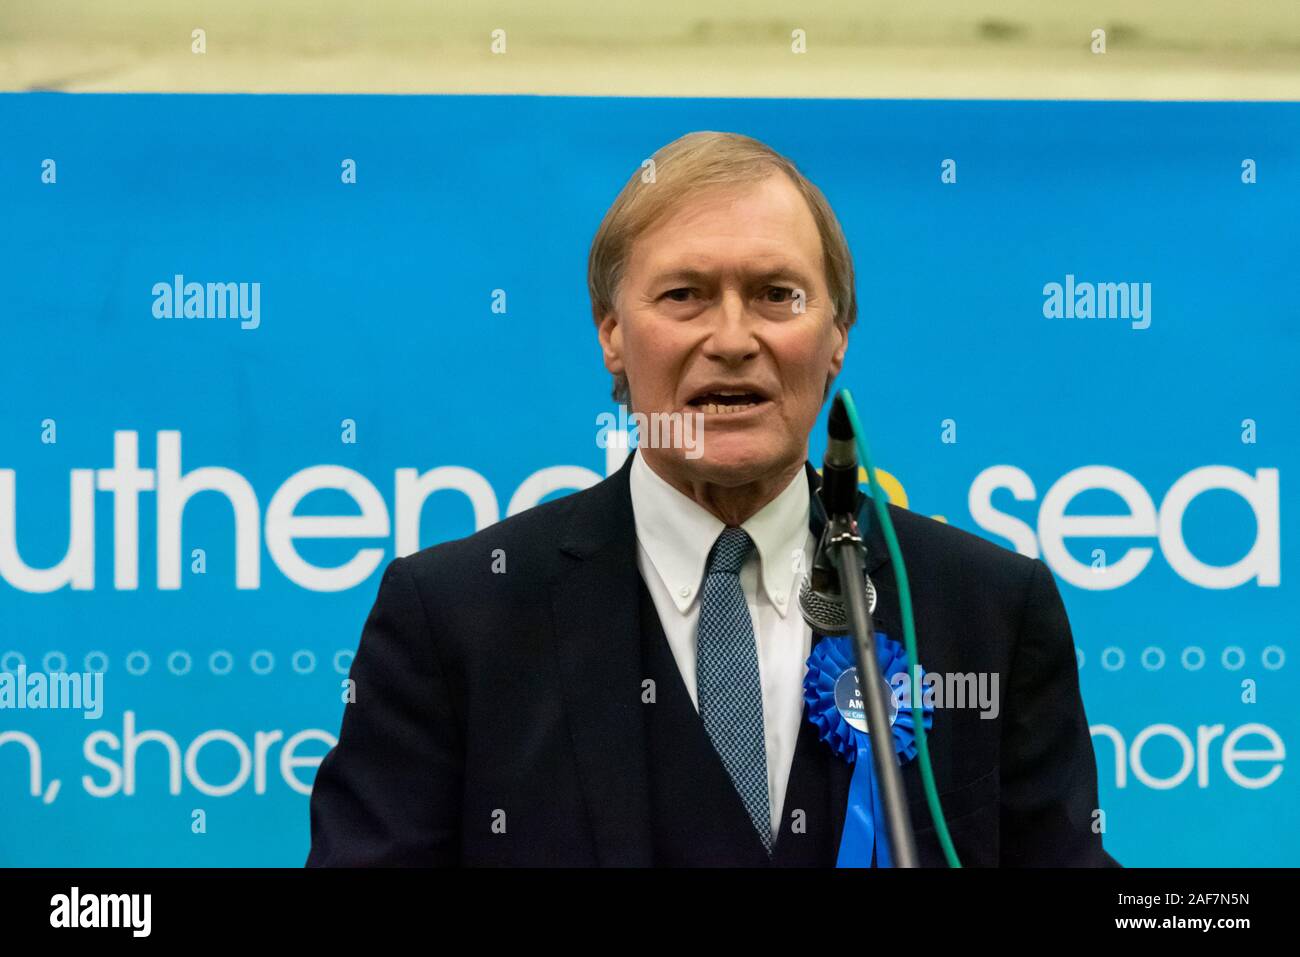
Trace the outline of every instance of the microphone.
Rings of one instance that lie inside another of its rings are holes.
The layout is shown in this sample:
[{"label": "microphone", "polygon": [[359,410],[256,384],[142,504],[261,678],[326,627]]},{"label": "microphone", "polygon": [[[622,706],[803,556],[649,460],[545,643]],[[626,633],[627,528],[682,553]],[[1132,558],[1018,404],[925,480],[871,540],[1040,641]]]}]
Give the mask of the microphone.
[{"label": "microphone", "polygon": [[[828,520],[818,543],[814,558],[800,585],[799,606],[805,622],[817,633],[833,636],[843,636],[850,633],[849,615],[838,572],[830,548],[831,535],[842,532],[844,525],[855,527],[859,469],[854,431],[842,400],[838,394],[833,401],[828,422],[829,439],[822,474],[822,483],[819,496]],[[877,602],[876,589],[864,570],[863,574],[869,612],[874,612]]]},{"label": "microphone", "polygon": [[[811,569],[800,588],[800,613],[813,629],[827,635],[851,635],[853,658],[869,733],[890,742],[890,710],[886,704],[887,685],[881,680],[872,617],[875,604],[875,590],[866,574],[865,548],[856,522],[858,468],[854,430],[855,414],[850,418],[851,398],[847,404],[838,394],[829,416],[829,440],[819,498],[826,511],[826,524]],[[919,866],[914,836],[897,758],[892,747],[870,747],[871,765],[877,779],[884,813],[884,832],[895,865],[904,869]]]},{"label": "microphone", "polygon": [[820,496],[828,517],[852,516],[856,514],[859,469],[854,432],[842,399],[838,394],[834,399],[828,419],[828,445],[824,460]]}]

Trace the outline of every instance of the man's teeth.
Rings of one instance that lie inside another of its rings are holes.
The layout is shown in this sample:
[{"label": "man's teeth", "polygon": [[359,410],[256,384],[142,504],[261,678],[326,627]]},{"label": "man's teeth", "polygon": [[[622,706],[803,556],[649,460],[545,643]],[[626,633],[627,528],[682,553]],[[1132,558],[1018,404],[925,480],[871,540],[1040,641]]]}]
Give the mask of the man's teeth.
[{"label": "man's teeth", "polygon": [[750,401],[749,402],[724,404],[708,402],[702,403],[695,407],[700,411],[706,414],[723,414],[739,412],[755,407],[758,403]]}]

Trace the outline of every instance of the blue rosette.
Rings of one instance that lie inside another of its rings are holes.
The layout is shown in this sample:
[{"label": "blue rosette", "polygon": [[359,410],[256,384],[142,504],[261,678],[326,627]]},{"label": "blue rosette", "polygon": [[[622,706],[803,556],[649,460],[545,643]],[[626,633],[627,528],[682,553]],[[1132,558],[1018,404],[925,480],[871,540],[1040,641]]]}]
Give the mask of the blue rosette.
[{"label": "blue rosette", "polygon": [[[873,766],[870,737],[858,686],[851,638],[822,637],[809,657],[803,687],[809,718],[817,730],[819,739],[827,743],[837,755],[853,766],[837,867],[892,867],[884,813]],[[914,717],[910,705],[906,653],[902,645],[879,631],[875,635],[877,665],[892,694],[890,743],[901,765],[914,758],[917,752]],[[922,694],[924,727],[932,727],[933,707]],[[924,669],[918,666],[918,681],[925,676]]]}]

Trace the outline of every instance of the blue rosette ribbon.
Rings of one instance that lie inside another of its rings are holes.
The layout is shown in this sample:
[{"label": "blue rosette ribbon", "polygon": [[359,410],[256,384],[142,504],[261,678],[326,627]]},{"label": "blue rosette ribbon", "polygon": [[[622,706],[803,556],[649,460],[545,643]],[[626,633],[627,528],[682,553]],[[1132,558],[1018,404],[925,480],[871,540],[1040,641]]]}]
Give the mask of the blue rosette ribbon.
[{"label": "blue rosette ribbon", "polygon": [[[809,657],[802,691],[809,717],[820,738],[853,768],[836,867],[892,867],[882,802],[873,767],[870,733],[861,729],[866,726],[864,707],[858,686],[851,638],[822,637]],[[902,645],[881,632],[875,632],[877,663],[893,697],[890,741],[901,765],[914,758],[917,752],[914,717],[910,705],[906,653]],[[933,719],[933,706],[922,693],[924,727],[930,729]],[[918,666],[918,683],[924,677],[925,671]]]}]

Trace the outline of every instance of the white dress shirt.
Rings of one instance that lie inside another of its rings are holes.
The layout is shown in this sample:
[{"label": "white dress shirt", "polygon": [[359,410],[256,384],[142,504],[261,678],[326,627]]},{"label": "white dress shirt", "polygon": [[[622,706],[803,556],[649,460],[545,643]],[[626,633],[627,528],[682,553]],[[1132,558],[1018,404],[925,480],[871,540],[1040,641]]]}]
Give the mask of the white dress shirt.
[{"label": "white dress shirt", "polygon": [[[762,696],[772,837],[779,835],[784,800],[802,714],[802,685],[811,644],[811,630],[804,622],[798,608],[798,587],[802,569],[810,561],[816,545],[808,529],[810,498],[805,471],[801,469],[781,493],[741,526],[757,546],[742,566],[739,578],[754,623]],[[696,634],[700,611],[699,599],[710,549],[725,526],[723,522],[661,478],[637,453],[630,470],[630,487],[638,546],[638,566],[652,599],[689,696],[698,711],[696,680]]]}]

